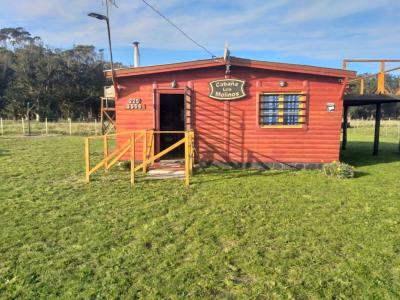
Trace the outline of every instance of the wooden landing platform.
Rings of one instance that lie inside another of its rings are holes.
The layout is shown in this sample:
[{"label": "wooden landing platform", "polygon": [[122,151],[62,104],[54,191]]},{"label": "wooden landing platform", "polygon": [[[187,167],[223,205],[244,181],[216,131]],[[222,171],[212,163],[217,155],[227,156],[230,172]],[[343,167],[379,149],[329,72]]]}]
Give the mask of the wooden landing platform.
[{"label": "wooden landing platform", "polygon": [[374,140],[373,155],[377,155],[379,150],[379,141],[380,131],[381,113],[382,109],[381,108],[382,104],[400,102],[400,96],[391,94],[373,94],[355,95],[349,94],[351,95],[344,95],[343,110],[343,129],[341,150],[346,150],[347,140],[348,117],[349,107],[351,106],[376,105],[375,118],[375,129]]},{"label": "wooden landing platform", "polygon": [[358,106],[367,105],[380,104],[391,103],[400,102],[400,97],[399,95],[387,94],[366,94],[362,95],[346,94],[348,95],[344,95],[344,106]]},{"label": "wooden landing platform", "polygon": [[185,169],[184,160],[178,159],[173,159],[169,160],[162,160],[158,162],[154,163],[154,165],[150,167],[144,178],[145,180],[162,179],[184,179],[185,175]]}]

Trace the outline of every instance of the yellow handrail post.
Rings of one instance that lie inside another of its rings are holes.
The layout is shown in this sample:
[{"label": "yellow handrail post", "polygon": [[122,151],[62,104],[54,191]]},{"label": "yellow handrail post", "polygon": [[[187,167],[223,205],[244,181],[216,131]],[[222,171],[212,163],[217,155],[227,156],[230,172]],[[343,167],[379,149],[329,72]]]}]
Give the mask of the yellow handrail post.
[{"label": "yellow handrail post", "polygon": [[90,180],[90,151],[89,138],[86,138],[85,141],[85,181],[88,183]]},{"label": "yellow handrail post", "polygon": [[363,95],[364,93],[364,78],[361,78],[360,81],[360,95]]},{"label": "yellow handrail post", "polygon": [[[189,185],[190,181],[190,177],[193,173],[194,161],[194,133],[192,130],[184,131],[157,131],[153,129],[147,130],[126,132],[119,134],[104,135],[100,137],[85,137],[85,144],[84,154],[85,158],[85,181],[90,183],[90,175],[104,167],[107,171],[113,166],[126,154],[131,152],[130,156],[131,168],[130,173],[131,179],[130,179],[132,186],[135,182],[136,178],[136,172],[142,170],[145,174],[147,171],[149,166],[166,154],[184,144],[185,166],[185,184]],[[155,137],[156,133],[165,133],[184,134],[184,137],[177,142],[156,154],[154,153],[155,147]],[[91,168],[90,147],[90,141],[93,139],[101,139],[103,142],[103,159]],[[122,145],[118,146],[110,152],[110,148],[109,141],[110,137],[117,137],[121,135],[127,135],[126,139]],[[140,140],[143,136],[143,149],[139,149],[139,155],[142,150],[142,163],[136,165],[136,148],[137,150],[136,140]]]},{"label": "yellow handrail post", "polygon": [[396,95],[400,95],[400,79],[398,79],[398,81]]},{"label": "yellow handrail post", "polygon": [[[106,135],[104,135],[103,140],[103,158],[106,158],[108,155],[108,136]],[[107,166],[108,164],[107,159],[104,164],[105,170],[107,173]]]},{"label": "yellow handrail post", "polygon": [[384,94],[385,92],[385,63],[383,62],[381,62],[381,70],[379,74],[378,75],[377,92],[379,94]]},{"label": "yellow handrail post", "polygon": [[151,138],[152,136],[151,141],[152,141],[151,146],[151,165],[154,165],[154,161],[155,145],[155,135],[154,130],[151,130]]},{"label": "yellow handrail post", "polygon": [[185,148],[185,185],[189,185],[189,174],[190,170],[189,169],[189,136],[187,132],[185,132],[185,144],[184,142]]},{"label": "yellow handrail post", "polygon": [[188,165],[189,175],[191,175],[191,145],[190,141],[191,137],[190,132],[188,132],[187,137],[188,138],[184,141],[188,143]]},{"label": "yellow handrail post", "polygon": [[194,158],[194,133],[192,130],[189,134],[190,138],[190,173],[192,176],[193,172]]},{"label": "yellow handrail post", "polygon": [[131,185],[134,185],[135,181],[135,133],[133,133],[131,139],[131,171]]},{"label": "yellow handrail post", "polygon": [[191,144],[191,136],[189,132],[188,134],[188,139],[187,137],[188,147],[188,164],[189,174],[190,176],[192,171],[191,168],[191,150],[192,152],[191,147],[192,149]]},{"label": "yellow handrail post", "polygon": [[194,167],[195,155],[195,136],[193,131],[192,133],[192,166],[193,164],[192,168]]},{"label": "yellow handrail post", "polygon": [[142,168],[143,173],[146,173],[147,170],[146,166],[147,168],[147,131],[144,131],[143,140],[143,161],[142,159],[143,166],[143,170]]}]

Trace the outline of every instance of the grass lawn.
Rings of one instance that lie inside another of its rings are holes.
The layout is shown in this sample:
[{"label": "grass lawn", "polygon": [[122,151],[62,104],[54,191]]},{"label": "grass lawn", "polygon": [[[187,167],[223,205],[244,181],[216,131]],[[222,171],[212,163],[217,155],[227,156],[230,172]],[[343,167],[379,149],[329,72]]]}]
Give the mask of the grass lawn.
[{"label": "grass lawn", "polygon": [[97,173],[90,184],[83,183],[83,139],[79,137],[0,138],[0,298],[62,298],[66,299],[87,298],[238,298],[400,298],[400,158],[396,133],[382,137],[380,157],[372,157],[372,132],[360,133],[350,128],[348,148],[341,159],[356,166],[356,178],[348,180],[327,178],[317,171],[257,171],[245,170],[223,171],[211,168],[195,174],[189,189],[180,180],[141,182],[131,189],[128,172],[114,171],[108,174]]}]

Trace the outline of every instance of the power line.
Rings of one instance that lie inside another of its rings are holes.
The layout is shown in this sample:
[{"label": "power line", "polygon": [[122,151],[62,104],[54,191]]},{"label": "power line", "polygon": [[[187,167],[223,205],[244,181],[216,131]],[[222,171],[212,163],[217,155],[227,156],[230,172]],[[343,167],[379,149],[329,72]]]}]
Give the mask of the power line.
[{"label": "power line", "polygon": [[213,58],[217,56],[210,51],[204,46],[199,43],[192,38],[185,32],[174,23],[170,20],[158,10],[153,6],[145,0],[142,0],[143,4],[144,3],[160,16],[164,19],[172,26],[178,30],[180,32],[188,39],[194,43],[196,45],[201,48],[206,52],[212,56]]}]

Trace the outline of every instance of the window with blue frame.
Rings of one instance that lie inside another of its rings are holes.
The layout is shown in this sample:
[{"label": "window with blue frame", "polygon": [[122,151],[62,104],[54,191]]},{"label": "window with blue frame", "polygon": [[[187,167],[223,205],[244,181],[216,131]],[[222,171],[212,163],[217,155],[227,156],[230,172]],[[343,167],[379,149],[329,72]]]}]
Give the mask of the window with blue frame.
[{"label": "window with blue frame", "polygon": [[299,126],[301,127],[305,120],[305,96],[301,94],[262,94],[260,97],[260,110],[259,114],[260,118],[260,125],[265,126]]}]

